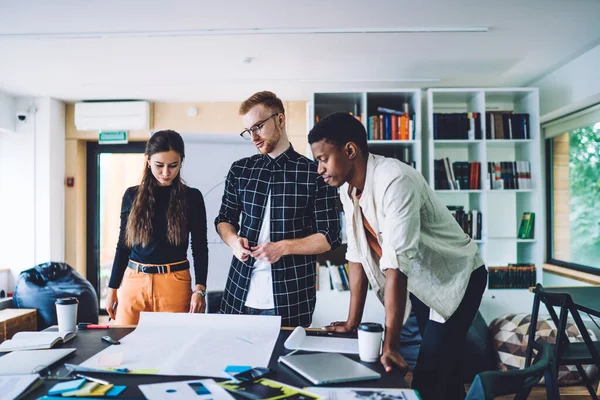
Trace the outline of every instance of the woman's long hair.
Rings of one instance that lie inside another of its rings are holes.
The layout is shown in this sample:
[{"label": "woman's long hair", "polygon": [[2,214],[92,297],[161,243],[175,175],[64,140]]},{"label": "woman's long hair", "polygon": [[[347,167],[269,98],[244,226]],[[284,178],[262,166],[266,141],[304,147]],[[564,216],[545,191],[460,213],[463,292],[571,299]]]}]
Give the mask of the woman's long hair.
[{"label": "woman's long hair", "polygon": [[[126,243],[130,248],[135,244],[148,245],[152,234],[152,222],[155,211],[155,203],[154,190],[157,185],[157,181],[148,165],[145,163],[142,180],[131,208],[126,228]],[[177,246],[186,241],[188,234],[187,225],[186,194],[184,184],[181,178],[181,169],[173,180],[167,212],[167,238],[170,244]],[[176,132],[171,130],[165,130],[154,133],[146,145],[145,154],[148,160],[154,154],[173,150],[180,154],[182,163],[185,155],[183,138]]]}]

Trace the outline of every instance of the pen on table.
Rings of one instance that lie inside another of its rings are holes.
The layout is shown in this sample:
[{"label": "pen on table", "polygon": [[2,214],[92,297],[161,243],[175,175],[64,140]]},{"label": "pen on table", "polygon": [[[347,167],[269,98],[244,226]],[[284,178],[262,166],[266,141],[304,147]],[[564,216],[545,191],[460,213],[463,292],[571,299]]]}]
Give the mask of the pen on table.
[{"label": "pen on table", "polygon": [[78,378],[82,378],[87,380],[102,384],[103,385],[110,385],[110,382],[100,379],[80,374],[76,374],[76,375]]},{"label": "pen on table", "polygon": [[102,325],[87,323],[78,323],[77,328],[80,329],[109,329],[109,326],[107,325]]}]

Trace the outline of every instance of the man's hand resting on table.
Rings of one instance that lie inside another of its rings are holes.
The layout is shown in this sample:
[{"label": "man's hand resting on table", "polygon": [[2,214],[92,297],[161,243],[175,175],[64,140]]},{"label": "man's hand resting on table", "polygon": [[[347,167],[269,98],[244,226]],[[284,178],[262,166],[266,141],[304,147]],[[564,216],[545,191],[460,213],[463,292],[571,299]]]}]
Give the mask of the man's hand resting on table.
[{"label": "man's hand resting on table", "polygon": [[393,368],[398,368],[404,374],[410,370],[410,368],[400,353],[396,350],[388,349],[384,345],[382,356],[381,354],[380,360],[387,373],[388,372],[391,372]]},{"label": "man's hand resting on table", "polygon": [[353,332],[356,330],[357,326],[347,321],[335,321],[337,322],[333,322],[326,326],[321,329],[323,329],[330,332],[345,333]]}]

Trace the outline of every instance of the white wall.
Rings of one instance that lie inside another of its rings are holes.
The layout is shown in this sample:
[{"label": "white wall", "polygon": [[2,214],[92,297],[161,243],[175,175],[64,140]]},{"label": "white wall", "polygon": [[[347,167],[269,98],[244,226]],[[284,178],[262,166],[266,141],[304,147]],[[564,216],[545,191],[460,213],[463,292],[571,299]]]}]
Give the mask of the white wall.
[{"label": "white wall", "polygon": [[15,104],[16,98],[6,93],[0,92],[0,134],[4,131],[14,131],[15,125]]},{"label": "white wall", "polygon": [[567,64],[530,85],[540,89],[540,111],[543,122],[553,119],[596,103],[600,102],[600,45],[599,45]]},{"label": "white wall", "polygon": [[37,99],[29,98],[17,98],[16,110],[29,110],[29,115],[24,122],[16,122],[15,132],[10,133],[4,132],[0,133],[0,267],[9,267],[12,273],[9,285],[11,291],[16,278],[21,271],[45,261],[62,261],[64,257],[64,154],[65,118],[64,105],[59,101],[48,98]]},{"label": "white wall", "polygon": [[35,264],[48,261],[64,261],[65,240],[64,229],[64,189],[65,161],[65,112],[63,103],[55,99],[45,98],[37,101],[38,107],[36,122],[38,128],[35,135],[35,172],[36,208],[35,213],[36,241]]}]

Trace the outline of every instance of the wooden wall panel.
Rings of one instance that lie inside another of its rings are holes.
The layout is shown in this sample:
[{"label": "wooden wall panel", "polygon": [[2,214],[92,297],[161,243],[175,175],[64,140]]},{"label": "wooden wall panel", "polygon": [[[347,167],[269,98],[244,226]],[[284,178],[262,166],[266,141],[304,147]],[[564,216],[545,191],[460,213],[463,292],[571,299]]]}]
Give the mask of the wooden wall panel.
[{"label": "wooden wall panel", "polygon": [[570,211],[569,202],[570,198],[569,183],[569,167],[568,163],[569,159],[569,134],[565,133],[552,139],[553,141],[553,236],[554,258],[566,261],[570,261]]}]

